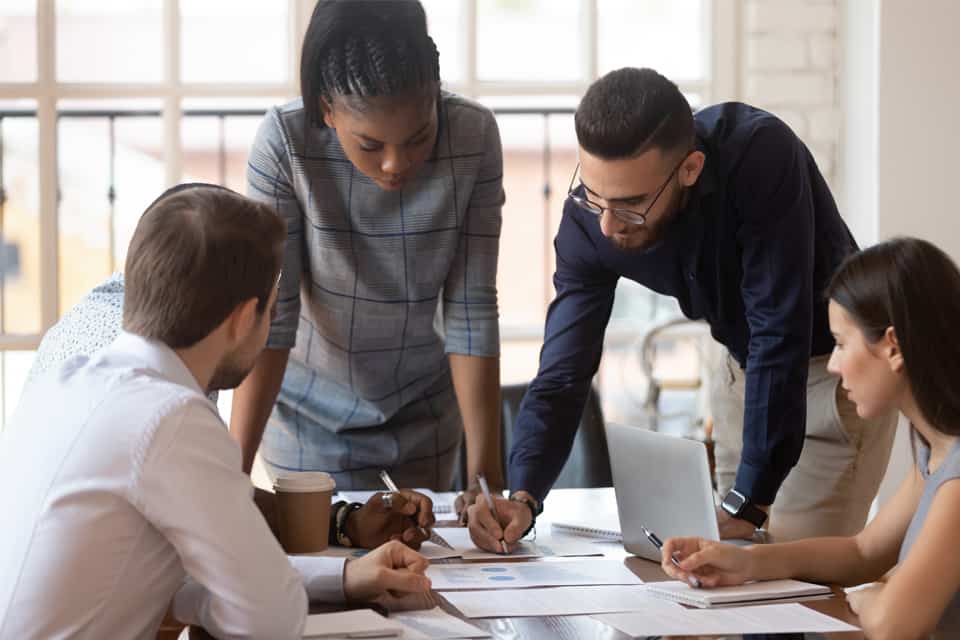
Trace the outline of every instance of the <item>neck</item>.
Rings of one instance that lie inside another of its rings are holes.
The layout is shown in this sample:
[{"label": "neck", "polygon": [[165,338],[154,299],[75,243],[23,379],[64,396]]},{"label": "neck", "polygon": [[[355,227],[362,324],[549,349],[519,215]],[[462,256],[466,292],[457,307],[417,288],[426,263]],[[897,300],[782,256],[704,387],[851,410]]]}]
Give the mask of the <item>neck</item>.
[{"label": "neck", "polygon": [[217,351],[209,336],[191,347],[174,350],[194,377],[201,389],[206,393],[219,361],[222,351]]},{"label": "neck", "polygon": [[920,410],[911,394],[908,393],[900,407],[901,411],[917,431],[929,444],[931,452],[930,454],[929,471],[934,471],[940,464],[956,443],[959,437],[947,434],[940,430],[936,426],[929,422]]}]

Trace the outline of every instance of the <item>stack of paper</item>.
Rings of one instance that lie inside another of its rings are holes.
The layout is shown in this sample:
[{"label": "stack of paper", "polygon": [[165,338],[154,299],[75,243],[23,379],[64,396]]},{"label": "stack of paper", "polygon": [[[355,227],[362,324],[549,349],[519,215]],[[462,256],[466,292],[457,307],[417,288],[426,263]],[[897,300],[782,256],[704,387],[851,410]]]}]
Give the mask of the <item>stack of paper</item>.
[{"label": "stack of paper", "polygon": [[648,587],[651,594],[687,605],[702,608],[748,604],[819,599],[831,596],[831,590],[825,586],[793,580],[772,580],[748,583],[743,585],[706,589],[694,588],[684,582],[674,581],[651,583]]},{"label": "stack of paper", "polygon": [[780,604],[723,609],[697,610],[678,609],[674,610],[655,610],[594,616],[598,620],[613,627],[632,637],[680,635],[762,634],[783,633],[825,633],[857,631],[856,627],[820,613],[799,604]]},{"label": "stack of paper", "polygon": [[490,634],[449,614],[438,607],[427,610],[421,610],[390,614],[391,619],[404,625],[406,629],[403,638],[407,640],[417,634],[432,640],[445,640],[461,638],[488,638]]}]

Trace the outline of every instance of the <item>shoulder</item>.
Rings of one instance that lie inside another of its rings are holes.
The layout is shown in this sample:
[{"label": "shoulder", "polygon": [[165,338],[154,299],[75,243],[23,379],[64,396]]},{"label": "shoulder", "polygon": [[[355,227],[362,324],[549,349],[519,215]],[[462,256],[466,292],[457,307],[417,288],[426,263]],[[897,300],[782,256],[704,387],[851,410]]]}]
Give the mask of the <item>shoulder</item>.
[{"label": "shoulder", "polygon": [[442,116],[444,120],[441,126],[448,127],[451,140],[455,145],[464,146],[475,146],[482,149],[484,145],[484,141],[495,134],[499,145],[499,135],[496,119],[492,110],[476,101],[450,92],[443,92],[441,96]]},{"label": "shoulder", "polygon": [[772,161],[776,165],[778,158],[790,158],[791,154],[803,144],[784,121],[772,113],[747,104],[736,102],[728,102],[706,107],[694,115],[697,136],[709,154],[717,156],[721,164],[731,168],[748,158],[756,159],[765,164]]}]

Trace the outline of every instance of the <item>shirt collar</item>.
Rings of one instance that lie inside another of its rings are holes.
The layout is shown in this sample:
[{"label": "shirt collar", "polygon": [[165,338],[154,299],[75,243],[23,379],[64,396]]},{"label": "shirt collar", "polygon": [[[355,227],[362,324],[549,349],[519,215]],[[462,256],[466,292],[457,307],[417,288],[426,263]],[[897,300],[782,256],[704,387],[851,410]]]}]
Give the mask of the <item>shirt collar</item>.
[{"label": "shirt collar", "polygon": [[167,380],[194,390],[202,395],[206,393],[200,388],[196,379],[179,356],[168,346],[158,341],[148,339],[132,333],[121,331],[113,343],[112,347],[124,353],[129,354],[143,361],[150,369],[154,370]]}]

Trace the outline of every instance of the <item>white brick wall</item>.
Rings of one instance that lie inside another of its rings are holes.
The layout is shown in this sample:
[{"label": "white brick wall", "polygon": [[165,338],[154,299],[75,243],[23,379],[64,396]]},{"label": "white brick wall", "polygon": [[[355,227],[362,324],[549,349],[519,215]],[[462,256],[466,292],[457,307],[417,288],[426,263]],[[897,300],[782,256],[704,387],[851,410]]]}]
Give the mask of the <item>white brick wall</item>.
[{"label": "white brick wall", "polygon": [[[741,89],[744,101],[769,110],[782,118],[807,144],[835,192],[839,189],[837,170],[840,135],[840,99],[838,90],[840,13],[838,0],[743,0]],[[717,0],[717,7],[722,8],[724,0]]]}]

